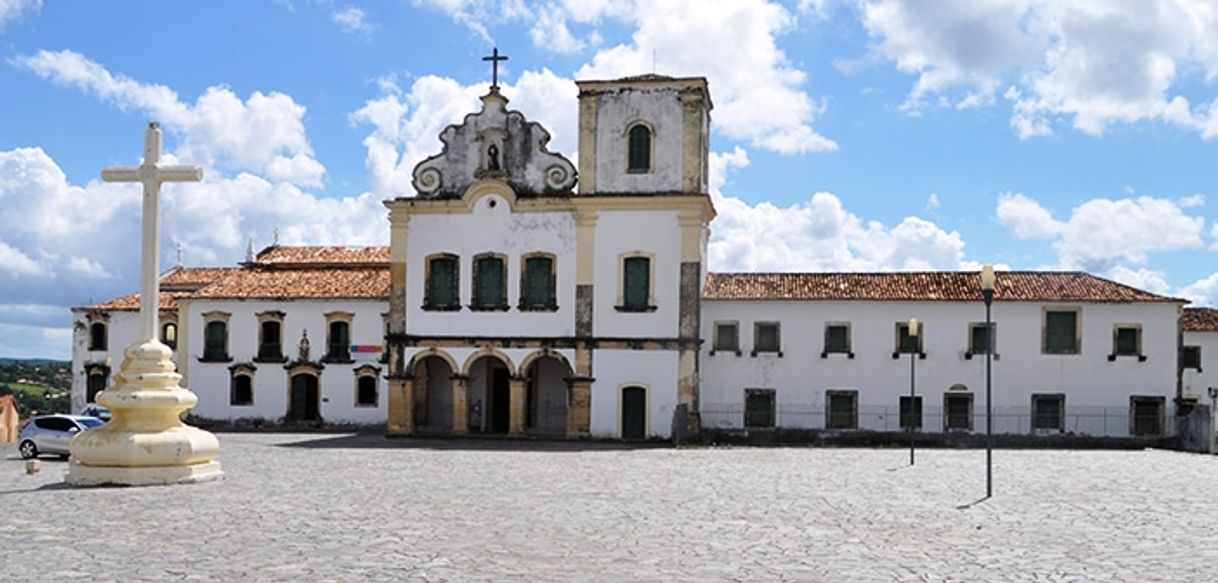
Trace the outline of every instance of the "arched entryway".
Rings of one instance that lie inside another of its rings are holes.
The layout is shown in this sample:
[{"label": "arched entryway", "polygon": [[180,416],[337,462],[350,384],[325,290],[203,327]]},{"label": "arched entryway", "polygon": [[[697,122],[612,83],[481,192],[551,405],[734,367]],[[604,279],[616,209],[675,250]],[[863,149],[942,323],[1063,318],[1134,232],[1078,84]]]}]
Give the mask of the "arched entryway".
[{"label": "arched entryway", "polygon": [[647,435],[647,393],[646,388],[639,386],[625,386],[620,389],[620,424],[621,438],[625,440],[638,440],[645,439]]},{"label": "arched entryway", "polygon": [[292,375],[290,379],[288,407],[286,418],[288,422],[317,422],[321,421],[319,405],[320,401],[320,393],[319,378],[317,374],[312,372],[301,372]]},{"label": "arched entryway", "polygon": [[511,396],[510,391],[511,371],[508,365],[499,356],[487,355],[478,358],[469,365],[469,405],[470,411],[469,424],[472,431],[496,434],[505,434],[509,431],[511,416]]},{"label": "arched entryway", "polygon": [[414,379],[414,423],[416,428],[422,432],[451,432],[453,425],[453,367],[447,359],[437,355],[429,355],[416,359],[412,368]]},{"label": "arched entryway", "polygon": [[567,431],[568,405],[568,381],[572,373],[566,361],[556,354],[545,354],[525,361],[525,428],[528,433],[539,435],[565,436]]}]

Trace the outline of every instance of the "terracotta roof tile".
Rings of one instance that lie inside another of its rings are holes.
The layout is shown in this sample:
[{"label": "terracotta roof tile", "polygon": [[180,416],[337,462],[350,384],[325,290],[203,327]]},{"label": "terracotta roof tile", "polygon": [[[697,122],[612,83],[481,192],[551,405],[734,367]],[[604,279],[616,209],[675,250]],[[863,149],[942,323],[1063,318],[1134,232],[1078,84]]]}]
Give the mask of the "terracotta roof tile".
[{"label": "terracotta roof tile", "polygon": [[[178,306],[178,299],[184,296],[190,296],[195,291],[231,273],[238,272],[240,268],[217,268],[175,267],[161,276],[160,283],[162,287],[159,300],[159,307],[163,310],[176,310]],[[94,309],[109,311],[135,311],[139,309],[140,294],[138,292],[90,306]]]},{"label": "terracotta roof tile", "polygon": [[389,265],[389,248],[385,246],[272,246],[263,250],[257,255],[254,263],[259,265],[279,267],[306,266],[364,266]]},{"label": "terracotta roof tile", "polygon": [[246,269],[238,270],[192,294],[191,298],[234,299],[387,299],[389,295],[389,271],[387,267],[368,268],[267,269]]},{"label": "terracotta roof tile", "polygon": [[1193,332],[1218,332],[1218,309],[1202,307],[1195,307],[1193,308],[1185,308],[1181,316],[1181,325],[1183,330]]},{"label": "terracotta roof tile", "polygon": [[[978,272],[891,272],[887,273],[713,273],[709,275],[704,296],[709,300],[831,300],[910,301],[982,301]],[[1186,302],[1181,300],[1151,293],[1081,272],[1008,271],[997,273],[995,301],[1156,302]]]}]

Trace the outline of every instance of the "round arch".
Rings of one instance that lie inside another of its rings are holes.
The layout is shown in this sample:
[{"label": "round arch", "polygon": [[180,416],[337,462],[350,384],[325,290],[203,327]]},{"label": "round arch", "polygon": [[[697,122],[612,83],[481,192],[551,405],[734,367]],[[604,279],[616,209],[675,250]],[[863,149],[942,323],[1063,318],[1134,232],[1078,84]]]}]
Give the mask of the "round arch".
[{"label": "round arch", "polygon": [[526,356],[521,362],[519,366],[520,374],[527,374],[531,366],[543,358],[551,358],[557,360],[567,369],[568,373],[574,374],[574,369],[567,358],[559,352],[544,347],[543,349],[533,352]]},{"label": "round arch", "polygon": [[453,372],[460,370],[457,362],[453,356],[447,352],[433,347],[431,347],[417,352],[412,357],[406,369],[413,374],[417,374],[417,367],[423,363],[427,358],[432,357],[439,358],[447,362]]},{"label": "round arch", "polygon": [[510,358],[500,350],[488,347],[484,347],[469,355],[461,369],[463,375],[470,376],[473,364],[483,357],[491,357],[499,360],[507,367],[510,376],[517,376],[517,371],[516,366]]}]

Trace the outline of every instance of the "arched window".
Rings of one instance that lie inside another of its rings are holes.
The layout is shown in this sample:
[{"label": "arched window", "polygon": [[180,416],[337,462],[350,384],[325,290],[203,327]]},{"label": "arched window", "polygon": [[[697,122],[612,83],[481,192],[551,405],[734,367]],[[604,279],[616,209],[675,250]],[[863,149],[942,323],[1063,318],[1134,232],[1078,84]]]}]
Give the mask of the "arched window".
[{"label": "arched window", "polygon": [[105,323],[99,322],[95,322],[90,325],[89,346],[89,350],[96,350],[100,351],[108,349],[107,344],[107,328]]},{"label": "arched window", "polygon": [[356,406],[369,406],[374,407],[378,405],[377,377],[373,375],[366,375],[358,377],[357,385]]},{"label": "arched window", "polygon": [[228,360],[227,347],[227,323],[222,321],[214,320],[207,323],[205,329],[205,339],[203,360],[214,360],[219,361]]},{"label": "arched window", "polygon": [[177,345],[177,324],[173,322],[167,322],[162,325],[162,329],[161,342],[172,349],[176,349]]},{"label": "arched window", "polygon": [[472,308],[487,310],[506,308],[506,290],[505,263],[502,257],[488,254],[476,258],[474,262],[474,284],[475,290]]},{"label": "arched window", "polygon": [[260,341],[258,353],[259,360],[278,360],[283,358],[282,345],[282,327],[280,321],[267,319],[261,322],[260,327]]},{"label": "arched window", "polygon": [[254,403],[252,381],[252,376],[247,372],[243,371],[234,373],[231,379],[230,394],[230,405],[235,406],[252,406]]},{"label": "arched window", "polygon": [[628,172],[649,172],[651,168],[651,157],[652,133],[646,125],[639,123],[630,128],[628,132]]},{"label": "arched window", "polygon": [[524,267],[522,280],[520,310],[556,310],[554,260],[551,256],[541,255],[531,255],[525,257],[523,263]]},{"label": "arched window", "polygon": [[459,309],[459,286],[458,259],[456,255],[445,254],[431,257],[427,263],[427,268],[424,309],[439,310],[454,310]]}]

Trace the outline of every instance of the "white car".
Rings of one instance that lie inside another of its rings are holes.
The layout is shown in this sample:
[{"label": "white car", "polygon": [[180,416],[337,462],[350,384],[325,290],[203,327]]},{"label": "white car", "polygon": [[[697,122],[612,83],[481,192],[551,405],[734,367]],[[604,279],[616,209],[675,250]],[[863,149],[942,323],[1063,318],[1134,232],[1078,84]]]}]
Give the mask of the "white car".
[{"label": "white car", "polygon": [[18,450],[22,458],[31,459],[43,454],[52,454],[67,458],[69,454],[69,445],[72,438],[81,431],[101,427],[105,422],[95,417],[70,415],[46,415],[35,417],[21,429],[18,439]]}]

